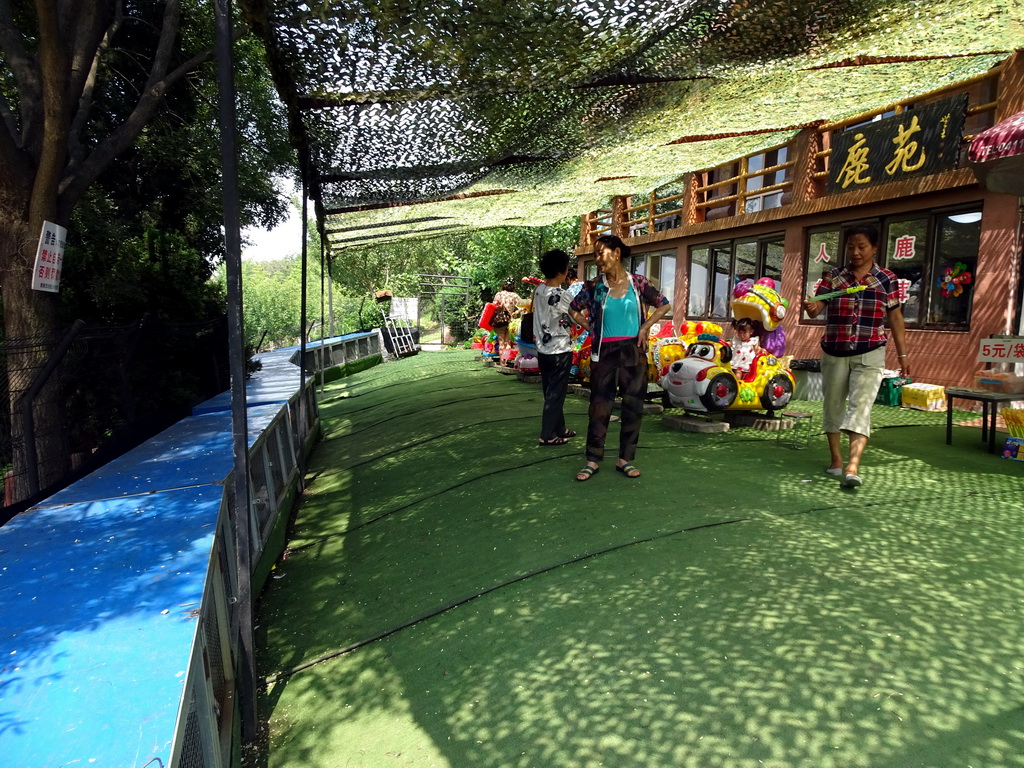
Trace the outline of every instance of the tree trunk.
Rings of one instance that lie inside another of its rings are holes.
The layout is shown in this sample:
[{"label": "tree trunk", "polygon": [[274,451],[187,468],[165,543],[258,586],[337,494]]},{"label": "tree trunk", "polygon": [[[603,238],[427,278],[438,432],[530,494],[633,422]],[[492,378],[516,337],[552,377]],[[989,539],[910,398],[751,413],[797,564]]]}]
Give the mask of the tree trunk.
[{"label": "tree trunk", "polygon": [[22,394],[30,387],[58,341],[57,294],[31,290],[31,279],[39,233],[26,221],[11,221],[9,214],[5,221],[0,219],[0,262],[9,265],[3,276],[2,294],[5,330],[6,365],[12,454],[10,460],[13,466],[13,501],[20,501],[31,495],[29,480],[29,463],[33,456],[36,460],[39,489],[43,489],[58,481],[66,474],[68,458],[68,440],[63,411],[63,393],[50,386],[31,405],[33,435],[26,435]]}]

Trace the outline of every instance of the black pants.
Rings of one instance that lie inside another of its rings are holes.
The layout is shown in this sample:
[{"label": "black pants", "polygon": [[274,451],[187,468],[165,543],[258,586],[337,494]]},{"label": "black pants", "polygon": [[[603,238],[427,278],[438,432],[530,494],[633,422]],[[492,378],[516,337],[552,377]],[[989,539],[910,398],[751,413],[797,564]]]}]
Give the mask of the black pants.
[{"label": "black pants", "polygon": [[565,433],[564,407],[570,370],[572,363],[572,352],[546,354],[538,352],[537,356],[541,375],[544,401],[540,436],[540,440],[549,441],[561,436]]},{"label": "black pants", "polygon": [[621,413],[619,457],[627,461],[634,460],[643,414],[643,400],[647,387],[647,365],[646,356],[634,339],[606,342],[601,345],[599,360],[591,363],[589,422],[586,452],[588,461],[599,462],[603,459],[608,428],[617,389],[621,394]]}]

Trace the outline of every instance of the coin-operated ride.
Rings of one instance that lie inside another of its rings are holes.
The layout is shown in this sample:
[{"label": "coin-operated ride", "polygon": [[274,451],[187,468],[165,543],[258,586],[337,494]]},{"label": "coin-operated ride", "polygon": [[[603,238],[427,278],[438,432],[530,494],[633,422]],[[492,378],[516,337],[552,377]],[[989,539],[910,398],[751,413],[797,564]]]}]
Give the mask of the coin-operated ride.
[{"label": "coin-operated ride", "polygon": [[652,383],[658,384],[672,363],[685,357],[689,346],[695,342],[702,333],[722,335],[722,327],[716,323],[704,321],[698,322],[682,321],[675,328],[671,321],[667,321],[651,333],[648,346],[648,380]]},{"label": "coin-operated ride", "polygon": [[780,410],[790,402],[795,388],[795,382],[791,372],[772,354],[762,354],[755,357],[750,371],[740,376],[731,368],[732,348],[716,334],[701,334],[696,341],[687,348],[686,356],[670,364],[659,382],[673,406],[696,412],[713,412],[729,410]]},{"label": "coin-operated ride", "polygon": [[781,324],[787,313],[788,301],[779,294],[774,278],[763,277],[755,282],[750,279],[741,280],[734,288],[730,307],[734,319],[746,318],[754,321],[762,327],[755,333],[759,338],[759,345],[778,357],[784,356],[786,341],[785,329]]}]

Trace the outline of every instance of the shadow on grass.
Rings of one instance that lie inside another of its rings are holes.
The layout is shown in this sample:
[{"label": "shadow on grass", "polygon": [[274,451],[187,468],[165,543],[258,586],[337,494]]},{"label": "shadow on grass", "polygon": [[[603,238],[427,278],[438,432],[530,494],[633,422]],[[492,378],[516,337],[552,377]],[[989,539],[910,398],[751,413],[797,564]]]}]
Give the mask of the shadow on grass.
[{"label": "shadow on grass", "polygon": [[[398,393],[386,381],[404,371],[408,401],[383,404],[407,415],[416,403],[431,405],[418,417],[361,432],[361,440],[329,439],[314,457],[317,476],[296,518],[296,538],[261,606],[260,674],[275,677],[261,705],[271,737],[262,762],[268,766],[391,765],[397,760],[443,766],[790,766],[1023,765],[1024,737],[1020,718],[1022,569],[1019,477],[1000,460],[945,443],[931,414],[885,416],[908,427],[877,430],[865,461],[867,486],[848,494],[822,474],[824,450],[788,451],[763,434],[695,435],[669,431],[647,418],[637,461],[645,476],[635,483],[607,469],[584,485],[571,481],[583,451],[579,440],[554,451],[535,447],[539,391],[512,381],[510,403],[481,419],[481,399],[449,387],[452,377],[420,376],[434,361],[424,355],[359,375],[360,408]],[[569,401],[569,426],[585,426],[585,401]]]}]

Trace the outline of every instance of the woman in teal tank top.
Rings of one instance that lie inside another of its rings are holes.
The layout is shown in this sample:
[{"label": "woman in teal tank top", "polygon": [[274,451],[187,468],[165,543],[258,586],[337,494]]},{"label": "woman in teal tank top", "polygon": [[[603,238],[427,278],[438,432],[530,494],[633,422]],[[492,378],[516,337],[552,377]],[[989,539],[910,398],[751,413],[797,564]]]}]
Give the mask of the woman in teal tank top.
[{"label": "woman in teal tank top", "polygon": [[[595,243],[595,255],[601,275],[591,289],[581,291],[573,302],[570,314],[574,321],[590,329],[592,340],[589,422],[586,453],[587,463],[576,475],[577,481],[586,481],[596,474],[604,457],[605,445],[616,389],[622,392],[619,454],[615,468],[629,478],[640,477],[640,472],[633,464],[642,420],[643,400],[647,386],[647,347],[650,328],[670,310],[669,301],[644,276],[627,273],[624,264],[630,253],[629,247],[616,236],[600,236]],[[580,313],[589,310],[589,319]]]}]

